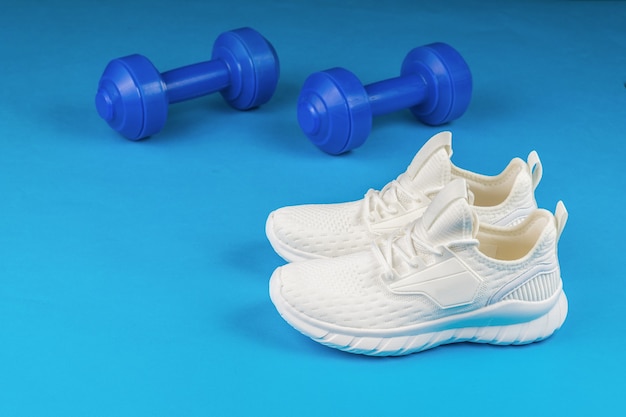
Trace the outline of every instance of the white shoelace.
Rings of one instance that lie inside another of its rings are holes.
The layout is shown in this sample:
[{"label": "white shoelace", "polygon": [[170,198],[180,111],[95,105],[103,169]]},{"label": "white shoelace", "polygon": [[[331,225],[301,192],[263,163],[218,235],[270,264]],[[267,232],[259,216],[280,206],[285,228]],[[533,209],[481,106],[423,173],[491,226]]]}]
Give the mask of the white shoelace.
[{"label": "white shoelace", "polygon": [[384,239],[377,245],[384,260],[391,270],[395,270],[395,262],[397,258],[414,268],[418,267],[423,264],[423,255],[430,254],[438,256],[442,255],[442,250],[427,243],[424,238],[420,234],[418,225],[422,226],[420,222],[416,222],[407,226],[398,233],[390,236]]},{"label": "white shoelace", "polygon": [[[409,192],[401,183],[407,180],[401,174],[397,179],[390,182],[384,186],[381,191],[372,189],[368,190],[364,197],[364,202],[362,206],[362,214],[363,218],[368,219],[371,223],[399,213],[408,211],[413,206],[421,204],[422,200],[427,198],[424,196],[416,196],[415,193]],[[400,192],[407,196],[411,202],[407,207],[401,203]]]},{"label": "white shoelace", "polygon": [[[397,262],[403,262],[411,268],[419,268],[426,265],[426,257],[429,255],[442,256],[444,253],[441,246],[434,246],[428,243],[425,231],[420,220],[407,226],[396,234],[387,237],[381,240],[375,246],[387,267],[383,277],[388,280],[392,280],[396,278]],[[451,242],[450,246],[465,245],[478,245],[478,241],[473,238],[471,239],[463,239]]]}]

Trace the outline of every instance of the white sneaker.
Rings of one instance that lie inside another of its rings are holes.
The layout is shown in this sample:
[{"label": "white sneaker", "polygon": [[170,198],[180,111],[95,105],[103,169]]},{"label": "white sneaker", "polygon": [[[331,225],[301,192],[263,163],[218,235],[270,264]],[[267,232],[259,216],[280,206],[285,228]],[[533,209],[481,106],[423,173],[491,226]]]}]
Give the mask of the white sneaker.
[{"label": "white sneaker", "polygon": [[557,203],[556,215],[539,208],[517,225],[508,227],[478,224],[478,219],[467,199],[466,183],[455,179],[433,201],[422,217],[393,236],[376,240],[368,250],[336,258],[318,259],[287,264],[275,270],[270,281],[270,296],[281,316],[292,326],[317,342],[349,352],[371,355],[402,355],[427,349],[443,344],[465,341],[496,344],[526,344],[547,338],[560,328],[567,314],[567,300],[563,290],[557,253],[557,243],[567,219],[567,212],[562,202]]},{"label": "white sneaker", "polygon": [[287,261],[333,257],[366,250],[375,238],[392,233],[420,217],[434,196],[453,179],[462,178],[466,180],[473,198],[474,209],[483,223],[502,225],[515,224],[537,208],[534,191],[542,177],[542,166],[536,151],[531,151],[526,162],[518,158],[513,159],[499,175],[487,176],[460,169],[451,163],[451,132],[442,132],[432,137],[416,155],[406,171],[379,191],[370,189],[362,200],[344,203],[326,204],[314,204],[284,207],[272,212],[266,221],[266,234],[275,251]]}]

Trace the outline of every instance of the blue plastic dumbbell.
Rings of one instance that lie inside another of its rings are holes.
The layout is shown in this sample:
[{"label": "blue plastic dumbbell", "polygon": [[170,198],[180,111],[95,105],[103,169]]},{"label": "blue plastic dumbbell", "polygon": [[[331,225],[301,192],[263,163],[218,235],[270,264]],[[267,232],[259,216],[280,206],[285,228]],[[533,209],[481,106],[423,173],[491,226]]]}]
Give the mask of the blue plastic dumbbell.
[{"label": "blue plastic dumbbell", "polygon": [[155,134],[163,128],[167,117],[169,104],[187,100],[219,91],[227,102],[236,109],[245,110],[259,106],[267,102],[273,96],[279,77],[279,62],[274,48],[261,34],[250,28],[241,28],[220,34],[214,43],[211,60],[172,70],[161,74],[146,57],[136,54],[112,60],[107,66],[100,80],[95,102],[98,113],[112,128],[130,140],[138,140]]},{"label": "blue plastic dumbbell", "polygon": [[371,130],[373,117],[407,108],[422,122],[431,125],[440,125],[460,117],[469,105],[472,89],[472,78],[468,65],[459,53],[449,45],[442,43],[435,43],[412,49],[403,61],[400,77],[389,79],[364,86],[354,74],[344,68],[335,68],[311,74],[305,81],[298,100],[298,121],[302,130],[314,144],[329,154],[340,154],[361,146],[367,138]]}]

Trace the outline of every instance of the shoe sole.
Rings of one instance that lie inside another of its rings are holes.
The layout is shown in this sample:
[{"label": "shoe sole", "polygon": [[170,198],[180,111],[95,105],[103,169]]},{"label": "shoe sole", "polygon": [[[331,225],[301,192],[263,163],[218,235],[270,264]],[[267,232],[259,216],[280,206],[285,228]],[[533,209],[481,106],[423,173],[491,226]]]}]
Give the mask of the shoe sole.
[{"label": "shoe sole", "polygon": [[464,342],[483,343],[499,345],[522,345],[540,341],[549,337],[562,326],[568,311],[568,301],[561,287],[548,299],[538,302],[507,300],[470,312],[455,315],[411,326],[385,330],[348,328],[320,321],[302,314],[285,301],[281,294],[280,274],[275,272],[270,280],[270,297],[281,316],[294,328],[312,339],[327,346],[352,353],[376,356],[399,356],[422,351],[446,344]]}]

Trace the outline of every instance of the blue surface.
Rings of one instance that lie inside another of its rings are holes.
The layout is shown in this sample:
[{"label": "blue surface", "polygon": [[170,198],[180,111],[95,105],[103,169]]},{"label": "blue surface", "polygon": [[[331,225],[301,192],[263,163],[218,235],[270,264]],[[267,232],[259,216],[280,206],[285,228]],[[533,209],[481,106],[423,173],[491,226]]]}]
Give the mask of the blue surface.
[{"label": "blue surface", "polygon": [[[5,2],[0,19],[0,416],[36,416],[417,415],[615,415],[622,407],[626,366],[623,353],[626,285],[623,262],[626,108],[626,2],[537,2],[387,1],[326,1],[111,2]],[[276,313],[267,294],[268,277],[282,262],[264,238],[264,222],[271,209],[290,204],[360,199],[368,187],[380,187],[403,171],[423,142],[440,129],[417,124],[408,111],[377,118],[367,143],[341,158],[328,156],[311,144],[298,128],[295,104],[300,86],[309,73],[339,65],[353,70],[367,83],[398,74],[402,57],[410,48],[435,41],[452,44],[466,58],[474,76],[474,97],[466,114],[452,124],[455,164],[485,173],[497,173],[512,158],[537,150],[544,164],[544,178],[536,193],[541,206],[551,209],[562,198],[571,214],[560,244],[561,266],[571,311],[562,329],[546,342],[523,347],[498,347],[466,344],[447,346],[407,357],[378,359],[347,354],[320,346],[290,328]],[[235,112],[217,95],[173,105],[163,132],[147,141],[130,142],[113,132],[98,116],[93,104],[99,76],[110,58],[136,53],[148,55],[159,69],[208,59],[215,35],[240,26],[253,26],[274,44],[281,60],[281,79],[274,99],[254,112]]]}]

